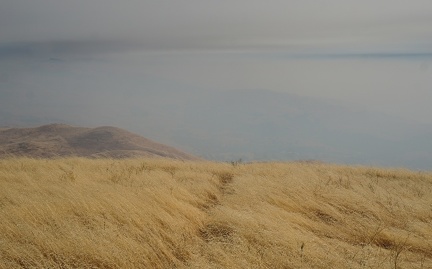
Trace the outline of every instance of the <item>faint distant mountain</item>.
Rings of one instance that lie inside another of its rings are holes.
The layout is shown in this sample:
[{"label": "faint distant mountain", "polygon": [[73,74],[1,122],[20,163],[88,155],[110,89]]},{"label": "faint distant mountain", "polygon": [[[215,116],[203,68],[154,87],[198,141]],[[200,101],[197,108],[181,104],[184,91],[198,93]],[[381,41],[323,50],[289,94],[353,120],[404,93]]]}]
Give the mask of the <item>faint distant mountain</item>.
[{"label": "faint distant mountain", "polygon": [[41,157],[45,158],[71,156],[124,158],[131,157],[162,157],[189,160],[194,160],[198,158],[183,152],[172,147],[157,143],[138,135],[119,128],[111,127],[86,128],[82,127],[74,127],[63,124],[51,124],[33,128],[0,128],[0,157],[11,156],[18,156]]}]

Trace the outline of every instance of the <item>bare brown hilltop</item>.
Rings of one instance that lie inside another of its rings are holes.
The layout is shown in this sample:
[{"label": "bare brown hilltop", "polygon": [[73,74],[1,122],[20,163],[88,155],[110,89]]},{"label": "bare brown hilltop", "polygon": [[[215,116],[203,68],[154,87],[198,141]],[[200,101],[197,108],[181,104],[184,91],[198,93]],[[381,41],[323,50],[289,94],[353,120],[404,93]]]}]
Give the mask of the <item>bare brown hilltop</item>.
[{"label": "bare brown hilltop", "polygon": [[169,146],[155,142],[141,136],[119,128],[107,126],[94,128],[76,127],[63,124],[51,124],[33,128],[0,128],[0,157],[17,156],[23,156],[45,158],[73,156],[90,157],[94,158],[99,157],[121,158],[138,157],[163,157],[176,159],[193,160],[198,158]]}]

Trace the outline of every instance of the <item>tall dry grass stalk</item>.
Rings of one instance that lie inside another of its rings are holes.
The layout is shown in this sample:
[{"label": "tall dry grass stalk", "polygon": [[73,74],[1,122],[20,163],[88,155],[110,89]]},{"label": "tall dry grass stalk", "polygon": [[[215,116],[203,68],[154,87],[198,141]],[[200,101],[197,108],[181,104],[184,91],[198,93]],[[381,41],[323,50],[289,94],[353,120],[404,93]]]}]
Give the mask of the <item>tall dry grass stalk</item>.
[{"label": "tall dry grass stalk", "polygon": [[0,268],[414,268],[432,268],[432,174],[403,170],[340,166],[316,163],[276,163],[236,164],[205,162],[185,162],[162,159],[94,160],[78,158],[43,160],[17,158],[0,161]]}]

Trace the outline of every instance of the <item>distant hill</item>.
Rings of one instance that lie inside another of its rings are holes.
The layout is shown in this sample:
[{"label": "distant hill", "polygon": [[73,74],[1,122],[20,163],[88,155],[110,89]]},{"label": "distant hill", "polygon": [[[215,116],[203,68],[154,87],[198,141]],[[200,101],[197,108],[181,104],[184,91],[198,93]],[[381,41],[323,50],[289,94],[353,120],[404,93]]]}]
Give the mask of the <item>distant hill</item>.
[{"label": "distant hill", "polygon": [[138,135],[119,128],[106,126],[102,127],[94,128],[75,127],[63,124],[51,124],[33,128],[0,128],[0,157],[13,156],[22,156],[46,158],[71,156],[123,158],[134,157],[163,157],[177,159],[192,160],[198,158],[166,145],[158,143]]}]

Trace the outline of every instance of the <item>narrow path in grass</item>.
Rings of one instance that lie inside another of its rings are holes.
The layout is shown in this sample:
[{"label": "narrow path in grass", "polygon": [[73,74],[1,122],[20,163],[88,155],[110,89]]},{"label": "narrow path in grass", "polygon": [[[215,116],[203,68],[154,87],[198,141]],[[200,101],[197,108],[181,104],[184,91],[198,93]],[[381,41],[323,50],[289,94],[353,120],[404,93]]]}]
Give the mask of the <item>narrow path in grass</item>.
[{"label": "narrow path in grass", "polygon": [[207,212],[209,217],[209,221],[200,231],[200,235],[204,241],[209,242],[215,241],[219,241],[230,242],[230,239],[234,231],[232,227],[228,223],[224,223],[218,219],[214,216],[214,212],[222,203],[226,195],[231,195],[235,193],[233,188],[231,186],[234,180],[235,175],[231,172],[222,172],[215,174],[218,178],[218,187],[220,194],[218,197],[214,197],[214,202],[207,208]]}]

